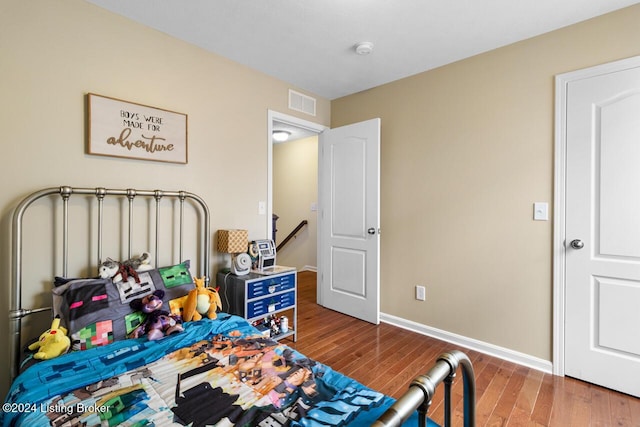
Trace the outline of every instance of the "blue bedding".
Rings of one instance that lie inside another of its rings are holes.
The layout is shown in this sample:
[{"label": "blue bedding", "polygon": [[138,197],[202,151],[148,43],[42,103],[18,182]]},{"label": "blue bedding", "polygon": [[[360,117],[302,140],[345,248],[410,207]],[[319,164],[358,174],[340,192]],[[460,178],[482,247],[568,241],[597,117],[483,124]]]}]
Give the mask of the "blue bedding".
[{"label": "blue bedding", "polygon": [[[241,317],[219,313],[217,319],[185,323],[185,331],[156,341],[149,341],[145,338],[118,341],[106,346],[68,354],[32,366],[19,376],[13,384],[3,406],[1,426],[80,425],[116,425],[139,426],[184,425],[196,426],[215,425],[323,426],[332,425],[366,426],[371,424],[393,403],[393,399],[376,392],[280,343],[264,338]],[[418,425],[416,413],[405,425]]]}]

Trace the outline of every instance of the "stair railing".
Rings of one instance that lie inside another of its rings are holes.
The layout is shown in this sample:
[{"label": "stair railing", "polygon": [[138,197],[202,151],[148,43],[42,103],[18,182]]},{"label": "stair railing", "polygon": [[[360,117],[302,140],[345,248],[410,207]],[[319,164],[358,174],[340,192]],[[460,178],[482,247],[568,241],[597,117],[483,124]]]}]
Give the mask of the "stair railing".
[{"label": "stair railing", "polygon": [[294,238],[299,231],[308,224],[308,220],[302,220],[295,228],[292,232],[288,234],[286,238],[280,243],[277,246],[276,251],[280,251],[282,247],[283,247],[293,238]]}]

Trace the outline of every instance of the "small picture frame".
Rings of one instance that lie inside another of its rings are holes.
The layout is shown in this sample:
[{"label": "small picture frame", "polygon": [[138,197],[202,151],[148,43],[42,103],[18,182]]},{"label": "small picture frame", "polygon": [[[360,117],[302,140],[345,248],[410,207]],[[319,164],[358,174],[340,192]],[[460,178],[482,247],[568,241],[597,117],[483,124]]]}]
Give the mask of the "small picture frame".
[{"label": "small picture frame", "polygon": [[88,133],[87,154],[133,159],[185,164],[188,162],[187,138],[187,115],[167,110],[121,100],[95,94],[88,93]]}]

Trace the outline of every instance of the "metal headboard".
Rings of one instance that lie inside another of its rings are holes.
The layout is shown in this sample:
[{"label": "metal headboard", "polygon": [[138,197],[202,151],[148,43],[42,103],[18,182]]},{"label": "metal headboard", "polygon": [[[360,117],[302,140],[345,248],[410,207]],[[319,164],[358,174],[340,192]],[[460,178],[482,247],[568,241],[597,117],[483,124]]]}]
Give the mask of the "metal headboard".
[{"label": "metal headboard", "polygon": [[69,200],[72,195],[94,195],[97,199],[98,208],[97,229],[97,266],[102,262],[103,230],[103,202],[106,196],[126,197],[128,201],[128,259],[132,254],[132,242],[134,199],[138,197],[151,198],[155,199],[155,258],[157,267],[159,250],[160,204],[161,200],[168,199],[178,200],[180,204],[179,223],[179,258],[183,261],[184,213],[184,205],[186,200],[191,200],[198,206],[202,216],[202,222],[201,226],[203,247],[200,268],[205,279],[205,284],[209,284],[210,276],[209,260],[210,248],[210,212],[204,200],[195,194],[183,191],[89,188],[75,188],[67,186],[42,189],[33,193],[22,200],[14,211],[12,226],[12,274],[9,315],[11,382],[16,377],[19,371],[21,344],[21,319],[33,313],[50,310],[51,307],[32,309],[22,309],[22,278],[23,218],[26,210],[34,202],[42,198],[58,194],[62,199],[62,276],[68,276],[68,263],[69,227],[68,222]]}]

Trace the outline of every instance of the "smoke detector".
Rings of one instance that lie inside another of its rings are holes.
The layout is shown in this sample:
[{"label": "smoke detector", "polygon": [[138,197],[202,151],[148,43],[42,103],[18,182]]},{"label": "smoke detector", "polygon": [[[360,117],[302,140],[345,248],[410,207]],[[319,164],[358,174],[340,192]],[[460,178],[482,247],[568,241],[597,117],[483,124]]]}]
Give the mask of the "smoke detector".
[{"label": "smoke detector", "polygon": [[367,55],[371,53],[374,47],[373,43],[369,42],[360,42],[355,45],[355,50],[357,54],[362,55]]}]

